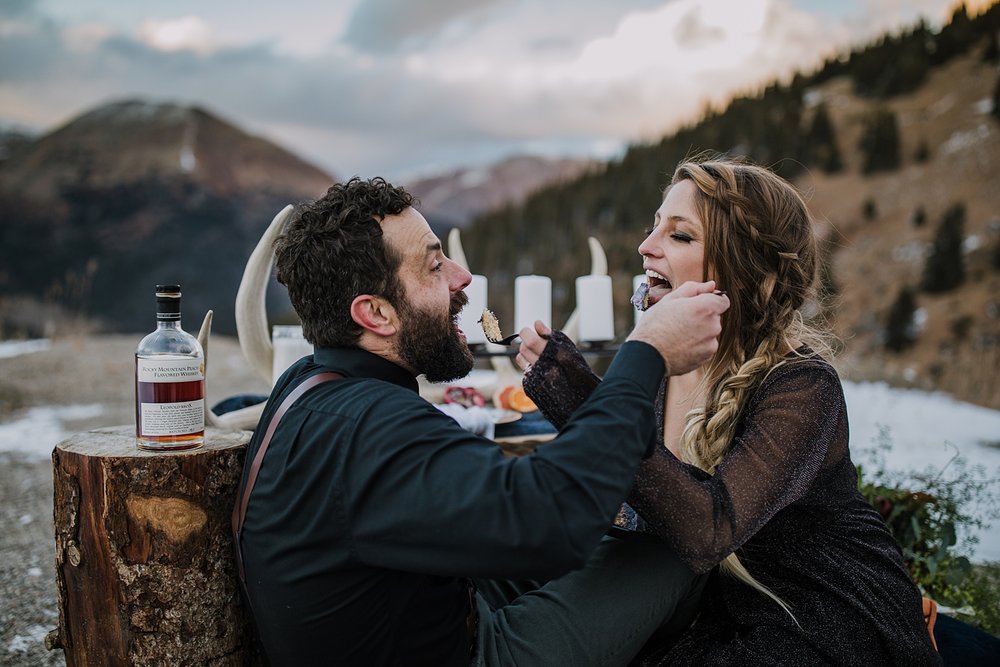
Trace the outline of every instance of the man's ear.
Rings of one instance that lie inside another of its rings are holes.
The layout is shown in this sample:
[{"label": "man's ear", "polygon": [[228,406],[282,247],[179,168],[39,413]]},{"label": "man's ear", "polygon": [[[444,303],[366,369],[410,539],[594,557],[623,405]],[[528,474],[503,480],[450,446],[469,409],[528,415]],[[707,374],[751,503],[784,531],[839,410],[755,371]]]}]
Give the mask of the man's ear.
[{"label": "man's ear", "polygon": [[394,335],[398,330],[398,317],[394,307],[387,301],[380,297],[365,294],[357,296],[352,302],[350,309],[352,320],[365,330],[382,337],[388,337]]}]

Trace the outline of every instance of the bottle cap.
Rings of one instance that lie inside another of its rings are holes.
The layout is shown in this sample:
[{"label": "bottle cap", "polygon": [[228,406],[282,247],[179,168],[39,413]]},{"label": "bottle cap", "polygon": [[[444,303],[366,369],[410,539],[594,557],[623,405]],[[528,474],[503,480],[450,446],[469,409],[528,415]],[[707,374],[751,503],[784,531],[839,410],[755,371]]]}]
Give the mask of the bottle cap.
[{"label": "bottle cap", "polygon": [[179,320],[181,316],[181,310],[180,305],[181,293],[179,285],[156,285],[157,315],[157,320]]}]

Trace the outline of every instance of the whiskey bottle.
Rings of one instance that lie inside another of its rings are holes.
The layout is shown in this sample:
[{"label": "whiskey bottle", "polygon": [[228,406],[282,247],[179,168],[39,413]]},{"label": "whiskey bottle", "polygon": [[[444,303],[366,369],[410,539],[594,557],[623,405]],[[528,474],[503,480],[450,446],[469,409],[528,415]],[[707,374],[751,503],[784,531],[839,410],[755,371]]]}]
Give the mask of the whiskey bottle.
[{"label": "whiskey bottle", "polygon": [[204,407],[205,393],[204,354],[198,339],[181,329],[181,293],[179,285],[156,285],[157,329],[140,340],[135,356],[136,400],[136,434],[138,447],[147,450],[186,450],[202,446],[204,439]]}]

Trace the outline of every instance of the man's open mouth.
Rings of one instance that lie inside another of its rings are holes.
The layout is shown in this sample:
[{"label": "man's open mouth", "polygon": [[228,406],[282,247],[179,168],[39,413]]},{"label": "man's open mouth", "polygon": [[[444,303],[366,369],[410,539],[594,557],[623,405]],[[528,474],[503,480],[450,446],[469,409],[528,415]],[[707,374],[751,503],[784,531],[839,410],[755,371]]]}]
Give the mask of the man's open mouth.
[{"label": "man's open mouth", "polygon": [[459,318],[462,311],[468,302],[468,296],[463,292],[457,292],[452,297],[450,307],[450,314],[453,326],[457,333],[465,339],[464,331],[459,327]]}]

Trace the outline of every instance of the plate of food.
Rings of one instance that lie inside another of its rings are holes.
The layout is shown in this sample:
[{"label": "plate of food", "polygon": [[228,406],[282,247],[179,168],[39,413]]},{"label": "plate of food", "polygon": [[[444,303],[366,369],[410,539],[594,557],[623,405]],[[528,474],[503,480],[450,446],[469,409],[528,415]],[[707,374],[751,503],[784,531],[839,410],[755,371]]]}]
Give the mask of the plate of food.
[{"label": "plate of food", "polygon": [[511,423],[522,418],[522,413],[512,410],[488,407],[486,409],[495,425]]}]

